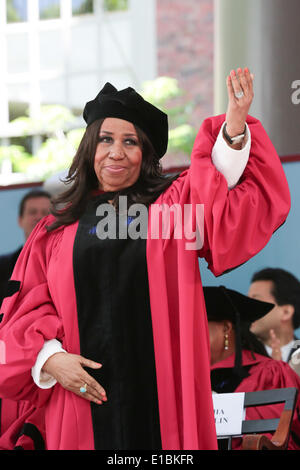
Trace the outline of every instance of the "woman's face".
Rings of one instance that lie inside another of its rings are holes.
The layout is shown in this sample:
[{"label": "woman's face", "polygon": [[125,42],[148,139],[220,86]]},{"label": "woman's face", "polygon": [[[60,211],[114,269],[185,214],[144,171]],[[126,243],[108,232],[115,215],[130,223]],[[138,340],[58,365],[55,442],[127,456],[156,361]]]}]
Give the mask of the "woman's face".
[{"label": "woman's face", "polygon": [[135,128],[133,124],[127,121],[116,118],[106,118],[103,122],[99,132],[99,142],[97,146],[94,161],[94,169],[99,182],[99,188],[105,191],[117,191],[132,186],[137,180],[140,174],[142,159],[142,151],[140,142]]}]

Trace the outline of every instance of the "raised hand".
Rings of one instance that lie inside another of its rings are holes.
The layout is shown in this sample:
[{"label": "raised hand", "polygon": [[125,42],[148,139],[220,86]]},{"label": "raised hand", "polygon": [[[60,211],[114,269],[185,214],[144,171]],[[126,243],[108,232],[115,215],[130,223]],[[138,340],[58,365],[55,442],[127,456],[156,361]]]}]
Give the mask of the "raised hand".
[{"label": "raised hand", "polygon": [[230,137],[236,136],[244,132],[246,119],[254,96],[253,89],[253,85],[254,75],[250,73],[249,68],[238,68],[237,71],[231,70],[230,74],[227,78],[226,85],[227,83],[228,98],[229,100],[226,115],[226,130]]},{"label": "raised hand", "polygon": [[270,345],[272,349],[271,357],[276,360],[282,360],[282,356],[280,346],[280,340],[276,335],[274,330],[272,328],[270,331]]}]

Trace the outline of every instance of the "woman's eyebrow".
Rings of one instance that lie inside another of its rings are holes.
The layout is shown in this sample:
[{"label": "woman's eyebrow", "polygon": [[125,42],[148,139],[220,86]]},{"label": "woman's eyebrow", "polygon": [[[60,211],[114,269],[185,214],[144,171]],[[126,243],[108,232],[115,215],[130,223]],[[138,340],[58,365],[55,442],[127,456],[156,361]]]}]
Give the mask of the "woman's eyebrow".
[{"label": "woman's eyebrow", "polygon": [[[100,133],[104,133],[109,135],[113,135],[115,133],[108,131],[104,130],[100,130]],[[138,137],[136,133],[125,133],[122,135],[127,136],[133,136]]]}]

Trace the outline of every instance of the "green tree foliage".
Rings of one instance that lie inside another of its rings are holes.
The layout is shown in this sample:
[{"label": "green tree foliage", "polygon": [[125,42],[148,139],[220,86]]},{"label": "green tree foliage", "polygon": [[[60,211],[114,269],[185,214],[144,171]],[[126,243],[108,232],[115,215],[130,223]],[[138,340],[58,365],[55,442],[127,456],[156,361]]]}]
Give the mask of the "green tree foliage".
[{"label": "green tree foliage", "polygon": [[26,161],[31,161],[32,155],[27,152],[23,146],[19,145],[12,145],[8,146],[0,146],[0,168],[6,162],[11,162],[13,172],[19,172],[20,165],[21,165]]},{"label": "green tree foliage", "polygon": [[59,0],[56,1],[56,2],[51,5],[45,7],[43,6],[44,5],[40,6],[40,19],[47,20],[45,19],[50,19],[59,18],[60,16],[60,4]]},{"label": "green tree foliage", "polygon": [[128,0],[103,0],[103,7],[105,11],[123,11],[128,9]]},{"label": "green tree foliage", "polygon": [[40,134],[49,136],[53,134],[58,134],[65,128],[75,124],[75,117],[70,110],[63,106],[59,105],[45,105],[41,106],[40,115],[33,119],[27,116],[23,116],[12,121],[11,125],[19,134],[28,135]]},{"label": "green tree foliage", "polygon": [[90,13],[94,12],[93,11],[93,0],[82,0],[79,6],[73,6],[73,15],[80,15]]},{"label": "green tree foliage", "polygon": [[34,156],[28,153],[23,146],[17,146],[13,145],[0,147],[0,169],[4,161],[10,160],[12,166],[13,172],[22,173],[29,178],[33,180],[43,180],[56,172],[67,168],[70,164],[85,130],[78,128],[72,129],[76,124],[76,119],[69,109],[59,105],[47,105],[41,107],[40,115],[35,119],[24,116],[18,118],[11,122],[11,126],[15,134],[26,136],[41,135],[44,139],[44,141]]},{"label": "green tree foliage", "polygon": [[148,81],[143,84],[141,93],[144,98],[167,113],[169,118],[169,138],[168,153],[180,153],[190,156],[196,135],[195,129],[189,124],[189,118],[193,109],[193,105],[185,100],[184,99],[184,93],[180,88],[176,79],[168,77],[160,77],[152,81]]},{"label": "green tree foliage", "polygon": [[17,22],[21,22],[22,20],[22,19],[19,13],[14,4],[13,0],[6,0],[7,4],[6,6],[7,8],[7,21],[8,23]]}]

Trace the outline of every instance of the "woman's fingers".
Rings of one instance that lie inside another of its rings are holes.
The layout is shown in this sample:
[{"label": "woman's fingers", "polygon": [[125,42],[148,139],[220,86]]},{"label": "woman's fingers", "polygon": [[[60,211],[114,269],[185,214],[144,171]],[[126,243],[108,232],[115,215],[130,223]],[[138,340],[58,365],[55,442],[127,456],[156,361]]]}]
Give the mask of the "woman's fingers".
[{"label": "woman's fingers", "polygon": [[88,374],[86,374],[82,379],[83,383],[88,385],[89,390],[91,394],[100,399],[104,399],[105,402],[107,400],[106,396],[106,392],[104,388],[92,377]]},{"label": "woman's fingers", "polygon": [[248,87],[248,98],[251,103],[252,101],[254,96],[253,83],[254,79],[254,75],[251,73],[250,72],[248,68],[245,68],[244,70],[244,74],[246,81],[247,79]]},{"label": "woman's fingers", "polygon": [[227,84],[228,95],[230,100],[234,100],[235,99],[234,92],[232,84],[231,76],[229,75],[227,78],[226,84]]},{"label": "woman's fingers", "polygon": [[235,97],[236,101],[240,100],[245,97],[252,99],[253,95],[253,83],[254,75],[250,73],[249,69],[247,67],[244,69],[238,67],[237,72],[235,70],[231,70],[229,77],[232,85],[233,95]]},{"label": "woman's fingers", "polygon": [[106,393],[102,386],[96,381],[87,373],[81,373],[81,376],[75,376],[70,378],[68,382],[61,383],[61,385],[68,390],[76,394],[82,398],[92,401],[98,404],[102,404],[103,401],[107,401]]},{"label": "woman's fingers", "polygon": [[83,366],[94,369],[101,368],[102,366],[102,364],[83,357],[84,356],[79,356],[80,360],[80,362]]},{"label": "woman's fingers", "polygon": [[98,387],[99,384],[90,376],[89,376],[84,383],[82,382],[79,388],[78,387],[75,393],[79,394],[81,397],[94,402],[98,404],[102,404],[102,402],[106,402],[107,398],[106,393],[102,386]]},{"label": "woman's fingers", "polygon": [[249,89],[249,83],[247,79],[246,73],[245,69],[244,72],[240,67],[238,70],[238,76],[240,84],[240,85],[245,96],[247,96],[248,95],[250,90]]},{"label": "woman's fingers", "polygon": [[[252,97],[253,93],[253,85],[254,75],[250,73],[250,72],[247,66],[245,69],[238,68],[236,73],[236,70],[231,70],[230,74],[227,78],[227,85],[228,91],[230,95],[230,98],[234,97],[237,101],[245,96],[246,97]],[[243,94],[239,99],[238,96],[242,93]]]},{"label": "woman's fingers", "polygon": [[235,71],[236,70],[231,70],[230,75],[231,78],[234,95],[237,99],[237,95],[244,94],[244,91],[240,83],[238,76]]},{"label": "woman's fingers", "polygon": [[[90,394],[96,398],[105,401],[107,401],[106,392],[102,386],[92,377],[91,377],[87,372],[85,377],[83,377],[83,381],[88,385]],[[96,362],[86,358],[80,356],[80,360],[81,366],[90,368],[94,369],[98,369],[102,367],[102,364]]]},{"label": "woman's fingers", "polygon": [[55,354],[48,359],[45,364],[43,369],[54,377],[65,389],[73,392],[81,397],[99,404],[107,400],[106,393],[103,387],[87,372],[85,368],[98,369],[102,367],[101,364],[78,355],[68,353],[64,352]]},{"label": "woman's fingers", "polygon": [[107,401],[106,393],[104,392],[100,392],[96,389],[92,383],[90,383],[92,378],[89,376],[86,380],[86,382],[81,381],[83,382],[77,384],[77,385],[72,391],[81,397],[89,401],[93,401],[97,404],[102,404],[102,403]]},{"label": "woman's fingers", "polygon": [[253,84],[254,76],[249,70],[247,66],[244,70],[245,78],[247,80],[249,92],[253,92]]}]

